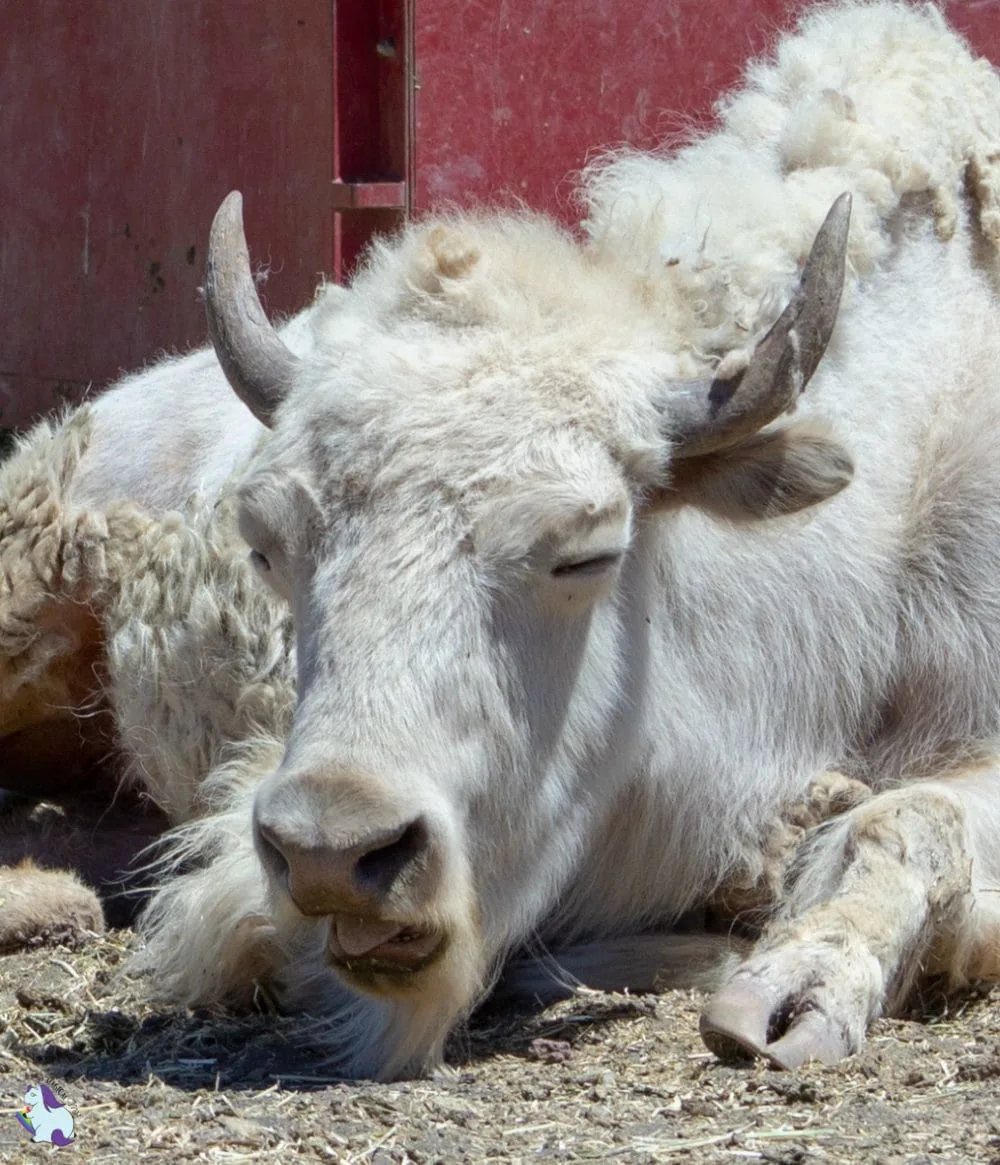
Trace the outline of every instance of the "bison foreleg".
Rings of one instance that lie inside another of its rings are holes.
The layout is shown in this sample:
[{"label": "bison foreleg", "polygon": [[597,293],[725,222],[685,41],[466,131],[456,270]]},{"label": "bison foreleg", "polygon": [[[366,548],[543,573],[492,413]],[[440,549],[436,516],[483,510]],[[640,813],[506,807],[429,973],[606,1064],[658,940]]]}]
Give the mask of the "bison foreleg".
[{"label": "bison foreleg", "polygon": [[777,1066],[791,1068],[811,1059],[832,1062],[859,1049],[870,1021],[902,1004],[920,974],[946,971],[954,981],[995,976],[999,965],[996,936],[1000,931],[1000,906],[993,893],[1000,882],[1000,773],[984,769],[949,779],[923,782],[885,792],[816,830],[805,842],[789,873],[778,911],[752,954],[712,998],[701,1020],[705,1044],[721,1055],[744,1054],[764,1056]]}]

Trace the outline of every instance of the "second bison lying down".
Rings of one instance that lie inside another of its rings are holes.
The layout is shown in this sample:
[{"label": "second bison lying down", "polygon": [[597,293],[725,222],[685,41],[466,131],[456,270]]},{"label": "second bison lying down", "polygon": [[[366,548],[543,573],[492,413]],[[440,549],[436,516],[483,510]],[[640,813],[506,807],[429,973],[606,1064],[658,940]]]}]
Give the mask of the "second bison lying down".
[{"label": "second bison lying down", "polygon": [[[856,1049],[872,1016],[901,1002],[919,974],[943,970],[955,981],[997,974],[1000,795],[1000,476],[993,435],[999,423],[1000,84],[930,8],[850,3],[814,11],[724,106],[718,132],[672,156],[620,155],[589,174],[586,243],[531,215],[465,216],[419,224],[375,251],[349,293],[330,288],[278,335],[267,326],[252,288],[236,197],[216,216],[206,286],[214,348],[137,375],[59,426],[38,429],[0,473],[0,707],[8,784],[47,791],[80,733],[96,761],[112,738],[121,766],[177,827],[146,919],[148,964],[169,994],[189,1002],[244,1001],[265,981],[286,1004],[328,1017],[331,1047],[346,1072],[391,1075],[432,1066],[447,1036],[518,951],[541,942],[568,970],[605,985],[647,985],[678,974],[719,985],[702,1022],[710,1047],[765,1055],[781,1065]],[[724,939],[669,935],[681,915],[728,916],[778,897],[754,948],[741,963]],[[510,970],[514,986],[544,987],[529,966]],[[786,832],[770,866],[767,841],[782,818]],[[791,810],[811,789],[812,817]]]}]

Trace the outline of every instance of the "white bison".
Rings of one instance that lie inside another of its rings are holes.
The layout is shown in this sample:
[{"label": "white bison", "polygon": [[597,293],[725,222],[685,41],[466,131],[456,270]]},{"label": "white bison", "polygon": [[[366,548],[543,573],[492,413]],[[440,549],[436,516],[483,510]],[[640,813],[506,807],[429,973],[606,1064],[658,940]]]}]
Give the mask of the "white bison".
[{"label": "white bison", "polygon": [[[650,984],[690,956],[692,977],[718,975],[702,1026],[710,1047],[761,1054],[784,1066],[850,1053],[874,1016],[899,1004],[919,974],[943,971],[955,983],[1000,971],[1000,270],[1000,82],[928,6],[846,3],[814,9],[721,107],[721,128],[673,154],[615,154],[586,174],[583,240],[532,214],[460,215],[419,223],[376,247],[348,293],[329,288],[280,334],[269,328],[252,287],[236,196],[225,202],[214,224],[206,288],[214,348],[135,376],[58,428],[39,429],[0,475],[2,687],[13,733],[43,732],[55,704],[82,706],[97,673],[122,763],[179,827],[147,917],[147,962],[172,996],[191,1002],[246,998],[264,980],[289,1005],[328,1017],[330,1042],[345,1072],[393,1075],[433,1065],[446,1037],[518,951],[539,942],[573,972],[603,984]],[[800,839],[754,950],[738,964],[725,938],[669,936],[673,922],[720,898],[720,887],[765,885],[768,832],[821,774],[836,769],[875,791]]]}]

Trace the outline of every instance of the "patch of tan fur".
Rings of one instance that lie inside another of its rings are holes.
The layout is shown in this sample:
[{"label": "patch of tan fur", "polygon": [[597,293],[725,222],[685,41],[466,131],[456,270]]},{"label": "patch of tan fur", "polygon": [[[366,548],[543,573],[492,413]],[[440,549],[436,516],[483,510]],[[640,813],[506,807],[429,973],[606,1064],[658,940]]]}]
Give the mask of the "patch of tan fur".
[{"label": "patch of tan fur", "polygon": [[480,249],[456,231],[451,231],[443,227],[436,227],[429,235],[428,244],[438,276],[447,279],[460,279],[470,273],[480,260]]},{"label": "patch of tan fur", "polygon": [[45,945],[77,945],[104,933],[104,920],[101,905],[96,893],[70,872],[40,869],[30,858],[15,866],[0,867],[0,955],[27,948]]},{"label": "patch of tan fur", "polygon": [[762,868],[736,870],[718,889],[708,905],[711,913],[725,918],[749,921],[765,914],[779,902],[793,861],[805,836],[818,826],[855,808],[871,798],[872,792],[868,786],[837,771],[827,771],[819,775],[809,786],[803,799],[787,806],[772,824],[764,841]]},{"label": "patch of tan fur", "polygon": [[979,229],[984,238],[995,249],[1000,250],[1000,149],[989,153],[975,152],[970,158],[967,171],[967,186],[975,201],[978,213]]},{"label": "patch of tan fur", "polygon": [[105,514],[75,513],[66,505],[66,491],[91,435],[89,415],[84,409],[59,429],[47,423],[38,426],[22,443],[19,451],[0,468],[0,738],[64,715],[99,697],[101,644],[100,612],[107,600],[115,551],[111,546],[130,546],[143,519],[137,508],[124,503]]},{"label": "patch of tan fur", "polygon": [[944,941],[939,939],[934,945],[927,958],[926,975],[945,974],[949,990],[959,990],[977,982],[1000,982],[1000,927],[995,924],[988,928],[972,924],[971,918],[965,926],[949,933]]},{"label": "patch of tan fur", "polygon": [[[37,639],[32,646],[43,650],[28,653],[28,659],[13,657],[0,658],[0,739],[45,721],[65,710],[80,706],[95,692],[100,654],[100,622],[90,606],[67,599],[53,599],[39,607],[36,619]],[[36,663],[41,655],[47,659],[44,668],[31,668],[32,654]]]}]

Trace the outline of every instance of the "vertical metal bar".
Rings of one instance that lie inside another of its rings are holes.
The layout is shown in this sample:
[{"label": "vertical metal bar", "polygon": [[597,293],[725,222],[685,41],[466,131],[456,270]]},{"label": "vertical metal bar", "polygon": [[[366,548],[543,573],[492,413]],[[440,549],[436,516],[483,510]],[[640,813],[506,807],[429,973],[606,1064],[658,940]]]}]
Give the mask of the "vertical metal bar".
[{"label": "vertical metal bar", "polygon": [[409,81],[412,56],[412,2],[405,0],[335,0],[334,141],[334,171],[336,187],[330,197],[336,215],[334,277],[343,282],[376,232],[396,230],[404,219],[409,198],[406,186],[409,174],[408,158],[411,148]]},{"label": "vertical metal bar", "polygon": [[402,0],[403,10],[402,14],[404,33],[405,136],[405,175],[406,189],[405,212],[407,218],[413,214],[416,204],[416,85],[415,51],[416,0]]},{"label": "vertical metal bar", "polygon": [[[340,109],[338,98],[340,79],[340,71],[338,45],[338,0],[330,0],[330,23],[332,64],[331,73],[331,99],[332,121],[330,147],[332,152],[331,165],[332,178],[335,182],[341,178],[339,164],[341,148]],[[333,253],[331,274],[336,282],[343,283],[343,263],[341,221],[341,215],[334,210],[331,204]]]}]

